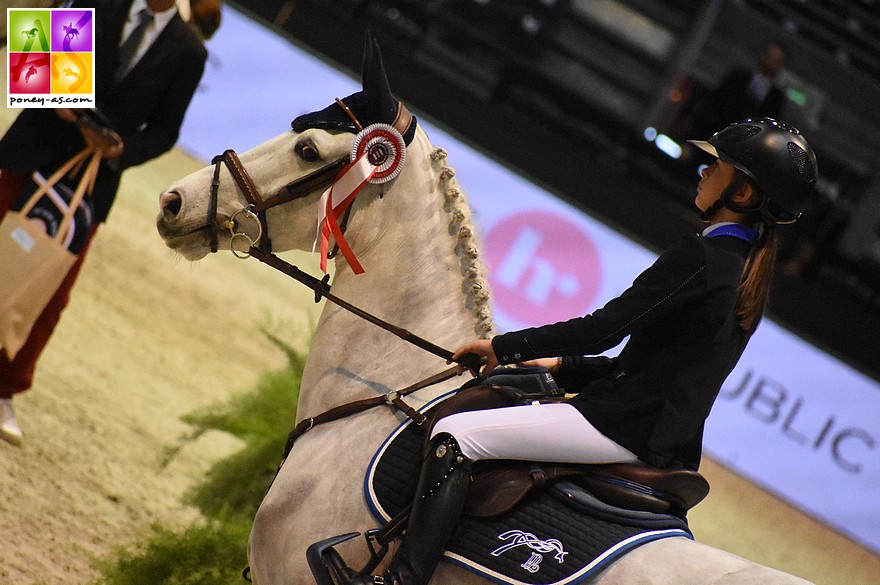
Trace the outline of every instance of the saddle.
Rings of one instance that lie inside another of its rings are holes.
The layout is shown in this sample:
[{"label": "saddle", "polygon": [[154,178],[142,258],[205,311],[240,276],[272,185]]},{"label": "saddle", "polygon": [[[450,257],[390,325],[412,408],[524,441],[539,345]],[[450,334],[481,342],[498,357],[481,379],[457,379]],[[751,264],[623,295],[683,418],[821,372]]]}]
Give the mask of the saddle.
[{"label": "saddle", "polygon": [[[585,489],[602,502],[622,509],[658,513],[670,513],[684,517],[687,511],[705,498],[709,491],[709,483],[699,472],[684,469],[664,470],[641,463],[585,464],[548,463],[507,460],[476,461],[473,472],[473,479],[463,514],[478,518],[486,518],[501,515],[511,510],[533,490],[542,489],[557,481],[565,480]],[[441,418],[456,413],[538,402],[556,402],[565,400],[564,394],[555,384],[546,368],[511,368],[465,386],[430,413],[425,438],[426,443],[434,424]]]}]

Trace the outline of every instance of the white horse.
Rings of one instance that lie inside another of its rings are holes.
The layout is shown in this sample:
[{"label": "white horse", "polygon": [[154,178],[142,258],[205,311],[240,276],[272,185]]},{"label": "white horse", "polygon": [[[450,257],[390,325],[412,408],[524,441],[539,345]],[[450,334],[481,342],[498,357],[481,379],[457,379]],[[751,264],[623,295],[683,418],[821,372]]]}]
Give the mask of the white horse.
[{"label": "white horse", "polygon": [[[357,276],[343,257],[337,255],[332,293],[443,347],[452,348],[471,337],[492,335],[488,290],[467,203],[443,150],[433,146],[420,127],[414,130],[401,174],[391,182],[366,186],[355,199],[344,236],[366,272]],[[340,533],[367,530],[378,525],[365,504],[362,485],[369,460],[378,447],[404,417],[388,408],[377,408],[311,429],[297,441],[256,514],[249,543],[249,560],[255,584],[313,584],[305,553],[309,544]],[[328,302],[323,309],[304,371],[297,413],[300,421],[344,403],[399,390],[447,367],[444,362]],[[257,239],[255,221],[226,221],[249,203],[243,189],[219,166],[207,167],[174,183],[160,198],[158,229],[168,245],[190,260],[202,259],[210,250],[210,224],[225,221],[231,232],[220,234],[219,243],[245,253],[249,241]],[[590,582],[606,585],[658,584],[693,585],[720,584],[803,584],[807,582],[685,538],[675,537],[649,542],[624,555]],[[241,163],[263,196],[276,193],[297,178],[350,153],[355,136],[344,125],[343,107],[335,105],[313,114],[310,128],[287,132],[241,155]],[[275,251],[311,249],[317,233],[322,187],[266,211],[265,224]],[[482,578],[450,563],[440,563],[431,583],[487,583]],[[456,378],[419,392],[405,399],[417,408],[464,382]],[[355,539],[337,547],[352,567],[359,567],[369,559],[363,539]],[[357,118],[370,118],[369,111],[384,109],[363,104],[364,93],[374,100],[376,91],[365,91],[344,100],[358,104]],[[211,182],[215,171],[219,171],[215,205],[211,202]],[[373,86],[365,59],[364,87]],[[232,230],[250,232],[246,237],[231,237]]]}]

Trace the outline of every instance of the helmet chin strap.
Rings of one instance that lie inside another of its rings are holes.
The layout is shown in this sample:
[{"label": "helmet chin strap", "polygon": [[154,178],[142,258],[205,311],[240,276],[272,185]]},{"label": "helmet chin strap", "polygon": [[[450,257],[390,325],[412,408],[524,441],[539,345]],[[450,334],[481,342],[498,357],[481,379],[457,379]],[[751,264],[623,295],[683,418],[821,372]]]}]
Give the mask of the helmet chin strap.
[{"label": "helmet chin strap", "polygon": [[734,202],[733,197],[748,181],[748,176],[738,170],[735,175],[716,201],[705,210],[701,210],[700,216],[703,221],[710,221],[717,213],[721,208],[725,207],[737,213],[747,213],[759,210],[760,206],[752,207],[744,207]]},{"label": "helmet chin strap", "polygon": [[724,207],[724,203],[720,197],[716,201],[705,210],[700,210],[700,216],[701,220],[705,222],[709,222],[722,207]]}]

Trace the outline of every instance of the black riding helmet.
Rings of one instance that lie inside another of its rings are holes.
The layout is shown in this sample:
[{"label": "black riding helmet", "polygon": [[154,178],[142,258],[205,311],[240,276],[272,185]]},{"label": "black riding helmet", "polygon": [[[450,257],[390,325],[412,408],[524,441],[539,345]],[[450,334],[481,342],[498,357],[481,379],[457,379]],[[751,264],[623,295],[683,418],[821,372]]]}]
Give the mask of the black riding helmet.
[{"label": "black riding helmet", "polygon": [[[765,196],[758,208],[745,210],[735,208],[735,211],[758,211],[768,221],[781,224],[792,223],[798,219],[807,200],[815,186],[817,178],[817,162],[815,154],[807,141],[796,128],[770,118],[748,119],[735,123],[716,133],[706,141],[690,140],[696,146],[745,173]],[[725,199],[724,204],[731,208],[731,202]]]}]

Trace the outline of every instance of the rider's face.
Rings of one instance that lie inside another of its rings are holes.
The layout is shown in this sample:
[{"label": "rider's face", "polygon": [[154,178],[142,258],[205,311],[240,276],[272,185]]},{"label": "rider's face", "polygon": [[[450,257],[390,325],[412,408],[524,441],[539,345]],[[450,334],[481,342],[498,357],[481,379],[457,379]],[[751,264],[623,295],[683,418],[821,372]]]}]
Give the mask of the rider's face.
[{"label": "rider's face", "polygon": [[735,167],[718,159],[712,164],[702,170],[701,174],[702,178],[697,187],[697,194],[695,200],[695,204],[701,211],[705,211],[718,200],[724,190],[730,183],[736,172]]}]

